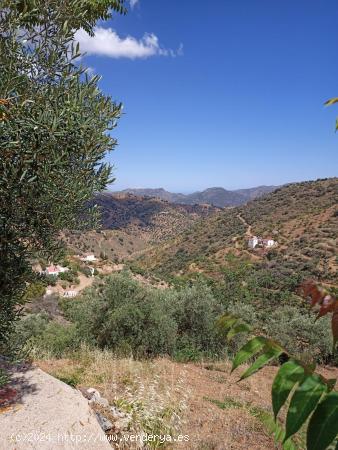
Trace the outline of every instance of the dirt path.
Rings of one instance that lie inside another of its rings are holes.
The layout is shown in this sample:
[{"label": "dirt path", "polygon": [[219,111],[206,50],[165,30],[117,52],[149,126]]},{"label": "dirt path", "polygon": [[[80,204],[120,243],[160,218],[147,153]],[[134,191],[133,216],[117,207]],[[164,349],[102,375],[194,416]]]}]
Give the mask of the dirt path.
[{"label": "dirt path", "polygon": [[252,226],[248,224],[244,218],[239,214],[237,216],[240,221],[241,219],[241,221],[247,228],[246,232],[246,236],[250,237],[252,234]]}]

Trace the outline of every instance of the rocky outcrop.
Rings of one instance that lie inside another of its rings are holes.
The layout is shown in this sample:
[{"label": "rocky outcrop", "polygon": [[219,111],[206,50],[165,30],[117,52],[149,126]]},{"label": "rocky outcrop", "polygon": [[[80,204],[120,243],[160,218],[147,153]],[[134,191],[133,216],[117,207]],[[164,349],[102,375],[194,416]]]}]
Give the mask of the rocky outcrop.
[{"label": "rocky outcrop", "polygon": [[99,423],[100,420],[87,401],[79,391],[56,379],[39,369],[31,366],[5,368],[9,371],[10,381],[7,386],[0,390],[0,450],[52,450],[56,449],[69,450],[75,449],[88,450],[108,450],[112,448],[107,440],[106,436]]}]

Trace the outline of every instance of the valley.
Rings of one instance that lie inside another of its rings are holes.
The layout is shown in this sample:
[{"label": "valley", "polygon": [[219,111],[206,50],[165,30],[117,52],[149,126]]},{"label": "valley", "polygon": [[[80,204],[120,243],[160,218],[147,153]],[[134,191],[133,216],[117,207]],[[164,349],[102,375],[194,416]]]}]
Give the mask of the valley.
[{"label": "valley", "polygon": [[101,229],[84,232],[64,232],[63,237],[69,249],[76,253],[90,251],[103,258],[118,262],[125,259],[131,259],[153,245],[166,241],[190,227],[194,223],[204,218],[213,216],[220,212],[220,208],[209,205],[182,205],[170,203],[161,199],[137,196],[132,194],[115,194],[105,193],[96,197],[95,202],[101,210]]}]

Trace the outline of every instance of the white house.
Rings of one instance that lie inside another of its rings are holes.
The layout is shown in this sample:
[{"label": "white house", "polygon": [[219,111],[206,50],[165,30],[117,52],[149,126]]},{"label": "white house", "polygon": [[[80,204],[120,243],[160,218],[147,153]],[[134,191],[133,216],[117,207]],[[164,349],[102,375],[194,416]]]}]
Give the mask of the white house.
[{"label": "white house", "polygon": [[92,262],[97,261],[97,259],[94,254],[89,254],[81,258],[82,261],[88,262]]},{"label": "white house", "polygon": [[273,239],[269,238],[267,239],[263,239],[263,241],[262,242],[264,247],[273,247],[276,243]]},{"label": "white house", "polygon": [[258,245],[259,245],[265,248],[270,248],[278,244],[277,243],[277,242],[270,238],[264,239],[260,237],[252,236],[251,236],[248,241],[248,247],[253,249]]},{"label": "white house", "polygon": [[65,291],[63,294],[63,297],[70,298],[76,297],[77,295],[77,291],[71,290],[67,290],[69,291]]},{"label": "white house", "polygon": [[56,277],[61,273],[63,273],[69,271],[69,269],[68,267],[64,267],[57,265],[50,265],[41,273],[45,273],[43,274],[51,276],[56,276]]},{"label": "white house", "polygon": [[253,249],[257,246],[259,242],[259,238],[255,236],[251,236],[248,241],[248,247]]}]

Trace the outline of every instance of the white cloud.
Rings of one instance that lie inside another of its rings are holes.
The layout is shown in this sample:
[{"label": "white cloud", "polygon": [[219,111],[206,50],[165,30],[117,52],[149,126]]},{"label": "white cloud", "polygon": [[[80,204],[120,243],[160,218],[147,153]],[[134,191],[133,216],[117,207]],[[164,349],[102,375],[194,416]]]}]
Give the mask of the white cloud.
[{"label": "white cloud", "polygon": [[140,0],[129,0],[130,6],[132,10],[135,6],[139,1]]},{"label": "white cloud", "polygon": [[139,40],[131,36],[128,36],[122,39],[112,28],[95,27],[95,36],[90,36],[82,29],[76,32],[75,38],[80,44],[80,50],[88,55],[92,54],[106,56],[113,58],[127,58],[131,59],[142,58],[146,58],[157,55],[164,56],[170,56],[174,57],[178,55],[182,55],[183,48],[182,44],[176,52],[170,49],[165,49],[160,46],[158,37],[154,34],[145,33],[143,37]]}]

